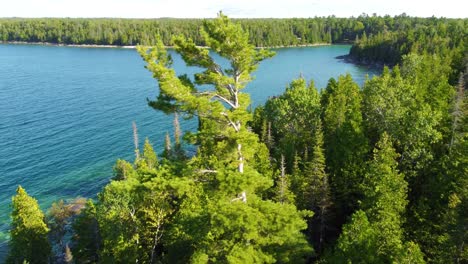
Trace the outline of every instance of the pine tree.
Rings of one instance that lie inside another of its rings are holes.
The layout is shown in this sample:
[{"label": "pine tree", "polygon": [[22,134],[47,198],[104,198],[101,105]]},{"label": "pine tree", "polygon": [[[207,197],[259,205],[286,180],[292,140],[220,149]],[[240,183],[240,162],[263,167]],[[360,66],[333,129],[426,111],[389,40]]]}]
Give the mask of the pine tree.
[{"label": "pine tree", "polygon": [[[259,142],[257,135],[248,129],[247,124],[253,117],[248,108],[250,102],[249,95],[242,92],[248,82],[252,79],[251,74],[262,60],[272,56],[271,52],[262,49],[258,50],[248,43],[248,34],[243,31],[240,25],[231,22],[227,17],[220,13],[217,19],[204,21],[201,33],[208,47],[230,62],[230,68],[224,69],[210,56],[210,50],[197,47],[194,42],[181,36],[174,39],[175,49],[189,66],[197,66],[205,70],[196,74],[194,83],[186,76],[177,76],[171,67],[171,61],[160,40],[157,46],[149,50],[140,47],[139,51],[153,75],[159,81],[160,93],[156,101],[150,103],[154,108],[168,112],[176,111],[189,117],[197,116],[199,120],[199,129],[194,138],[199,150],[197,154],[190,162],[197,184],[203,189],[198,206],[194,204],[182,206],[177,216],[179,239],[193,238],[187,242],[185,251],[190,255],[186,261],[237,262],[249,263],[256,262],[301,262],[311,250],[300,231],[305,228],[305,224],[296,208],[292,205],[263,200],[257,193],[272,186],[272,179],[268,173],[260,173],[269,164],[267,147]],[[198,88],[199,85],[209,85],[215,89]],[[199,223],[200,219],[204,219],[200,226],[193,228],[194,223]]]},{"label": "pine tree", "polygon": [[395,254],[401,246],[403,236],[402,221],[406,206],[408,202],[407,199],[408,185],[404,178],[404,175],[398,172],[396,159],[398,156],[392,146],[392,142],[385,132],[374,150],[374,158],[370,163],[365,178],[365,197],[362,206],[368,217],[370,222],[375,225],[376,230],[379,230],[379,254],[385,255],[389,257]]},{"label": "pine tree", "polygon": [[[463,263],[468,261],[468,249],[464,245],[468,237],[468,231],[465,224],[468,217],[468,191],[466,187],[468,183],[468,142],[467,138],[468,134],[468,102],[463,78],[460,78],[456,96],[453,101],[451,113],[452,117],[447,126],[451,132],[445,140],[444,148],[438,153],[440,157],[434,162],[429,175],[421,188],[425,190],[425,194],[416,205],[415,210],[419,217],[413,217],[407,225],[414,238],[421,246],[429,262],[438,263],[444,263],[448,260],[454,263]],[[412,229],[414,221],[419,225]]]},{"label": "pine tree", "polygon": [[16,194],[12,199],[12,206],[13,210],[11,215],[12,221],[10,233],[11,237],[9,247],[10,245],[10,251],[7,259],[7,263],[21,263],[25,262],[34,263],[49,263],[49,259],[51,252],[51,248],[47,237],[49,230],[45,222],[45,217],[36,200],[28,195],[24,189],[20,186],[16,189]]},{"label": "pine tree", "polygon": [[367,140],[364,134],[362,121],[361,102],[361,94],[358,86],[353,80],[350,74],[344,76],[340,76],[337,82],[331,79],[322,99],[324,112],[323,117],[326,161],[336,207],[338,219],[338,224],[353,212],[358,207],[358,202],[362,197],[362,192],[359,187],[363,180],[363,163],[366,157],[368,151]]},{"label": "pine tree", "polygon": [[423,256],[418,246],[411,242],[404,242],[402,223],[407,202],[407,183],[404,179],[404,175],[398,172],[396,159],[398,155],[393,148],[390,138],[384,133],[374,149],[374,159],[369,162],[364,184],[365,198],[362,204],[362,209],[354,213],[350,222],[343,227],[343,232],[338,241],[335,255],[329,258],[333,263],[346,262],[358,262],[360,258],[366,263],[424,263]]},{"label": "pine tree", "polygon": [[337,242],[336,249],[334,252],[330,253],[326,256],[326,263],[331,263],[335,264],[344,263],[387,263],[388,259],[382,257],[377,254],[378,248],[378,240],[377,236],[378,230],[374,229],[374,228],[369,221],[365,212],[361,210],[357,210],[352,216],[350,222],[343,226],[342,232]]},{"label": "pine tree", "polygon": [[320,120],[319,122],[314,137],[314,142],[312,155],[312,159],[305,164],[304,175],[306,182],[303,190],[305,199],[303,202],[305,204],[301,207],[315,212],[314,217],[309,222],[309,229],[311,233],[311,237],[318,252],[322,251],[329,229],[332,229],[330,221],[331,209],[332,203],[331,198],[330,187],[328,181],[328,176],[325,170],[325,165],[326,167],[323,145],[323,133]]},{"label": "pine tree", "polygon": [[155,169],[158,165],[158,159],[156,154],[148,138],[146,138],[145,141],[143,149],[143,157],[142,157],[145,161],[149,169]]}]

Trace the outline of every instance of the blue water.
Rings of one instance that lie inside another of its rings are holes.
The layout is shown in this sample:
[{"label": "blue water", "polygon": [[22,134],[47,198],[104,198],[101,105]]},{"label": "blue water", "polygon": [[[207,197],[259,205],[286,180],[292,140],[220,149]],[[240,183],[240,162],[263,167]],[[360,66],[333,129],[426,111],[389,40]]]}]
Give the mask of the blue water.
[{"label": "blue water", "polygon": [[[0,262],[4,254],[8,231],[11,197],[18,185],[22,185],[28,193],[36,198],[45,211],[53,201],[79,196],[92,197],[109,181],[115,160],[119,158],[132,159],[133,153],[132,121],[136,121],[141,143],[147,136],[157,149],[161,150],[165,133],[172,130],[172,118],[154,110],[147,106],[146,97],[153,98],[157,95],[157,84],[145,68],[143,62],[135,50],[22,45],[0,45]],[[317,87],[324,87],[329,78],[349,72],[359,84],[364,81],[366,74],[376,74],[372,70],[339,61],[334,57],[348,53],[350,46],[340,46],[278,49],[275,57],[262,63],[256,73],[256,78],[245,90],[251,93],[253,106],[261,104],[270,96],[282,93],[289,82],[300,75],[314,80]],[[193,73],[198,69],[186,67],[178,56],[174,56],[174,67],[178,73]],[[183,122],[182,129],[194,129],[194,122]]]}]

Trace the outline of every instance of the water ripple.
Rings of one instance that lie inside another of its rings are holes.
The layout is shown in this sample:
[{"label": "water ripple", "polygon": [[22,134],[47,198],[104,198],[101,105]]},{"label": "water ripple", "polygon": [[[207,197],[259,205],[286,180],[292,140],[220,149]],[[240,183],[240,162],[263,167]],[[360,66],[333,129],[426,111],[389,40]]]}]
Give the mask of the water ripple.
[{"label": "water ripple", "polygon": [[[18,45],[0,45],[0,122],[0,208],[0,263],[5,254],[11,197],[19,183],[38,200],[42,208],[46,209],[54,201],[78,196],[93,197],[109,180],[112,175],[112,166],[117,158],[133,159],[132,121],[136,121],[141,139],[148,137],[154,144],[161,151],[166,131],[172,132],[172,118],[147,107],[146,98],[155,98],[157,91],[156,83],[145,69],[142,60],[134,50],[116,49],[95,49]],[[334,57],[348,53],[349,46],[327,46],[314,48],[279,49],[275,57],[260,65],[254,81],[245,90],[251,92],[253,105],[261,104],[270,96],[282,93],[289,82],[301,74],[308,79],[313,78],[317,87],[324,87],[329,78],[349,72],[361,83],[369,70],[338,62]],[[172,56],[178,73],[194,73],[200,69],[186,67],[178,56]],[[182,121],[183,129],[195,129],[196,121]]]}]

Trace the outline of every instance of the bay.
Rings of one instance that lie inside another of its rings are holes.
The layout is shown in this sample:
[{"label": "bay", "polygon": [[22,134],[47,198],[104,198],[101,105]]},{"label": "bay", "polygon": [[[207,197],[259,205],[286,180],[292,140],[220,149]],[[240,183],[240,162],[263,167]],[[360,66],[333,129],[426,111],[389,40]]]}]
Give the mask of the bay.
[{"label": "bay", "polygon": [[[132,122],[136,121],[141,144],[147,136],[157,150],[161,150],[166,132],[172,132],[172,118],[154,110],[147,106],[146,98],[154,98],[157,94],[157,84],[135,50],[115,48],[89,48],[2,44],[0,48],[0,261],[5,257],[8,234],[11,197],[19,184],[39,201],[42,209],[46,210],[54,201],[78,197],[94,197],[112,176],[112,167],[117,158],[132,160],[133,152],[133,139]],[[345,63],[334,58],[348,53],[350,45],[332,45],[327,46],[275,49],[277,56],[262,63],[255,74],[255,79],[247,87],[245,91],[251,93],[253,107],[265,102],[268,97],[281,94],[290,81],[300,76],[314,81],[318,88],[325,87],[329,78],[350,73],[359,84],[363,83],[367,75],[379,74],[376,70]],[[196,72],[200,69],[185,66],[180,57],[173,54],[175,68],[178,74]],[[187,130],[195,129],[195,122],[182,122],[182,129]]]}]

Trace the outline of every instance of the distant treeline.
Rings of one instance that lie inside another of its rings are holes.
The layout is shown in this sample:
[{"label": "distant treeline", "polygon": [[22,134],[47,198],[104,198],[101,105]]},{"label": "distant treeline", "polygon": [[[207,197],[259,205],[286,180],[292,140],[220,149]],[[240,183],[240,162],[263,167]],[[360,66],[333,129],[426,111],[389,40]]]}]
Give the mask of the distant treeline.
[{"label": "distant treeline", "polygon": [[[46,42],[60,44],[128,45],[147,44],[154,44],[156,36],[160,35],[165,45],[172,45],[172,37],[180,34],[193,39],[197,45],[206,46],[199,30],[202,24],[203,19],[176,19],[172,18],[150,19],[119,19],[99,18],[93,19],[71,18],[0,18],[0,41]],[[387,16],[381,17],[364,14],[356,18],[338,18],[333,16],[309,18],[275,19],[236,19],[249,34],[251,43],[258,47],[290,46],[323,43],[350,43],[365,36],[369,39],[373,36],[387,36],[388,32],[402,32],[408,30],[414,30],[418,32],[427,28],[437,33],[441,38],[445,38],[453,33],[463,36],[460,32],[466,30],[467,19],[423,18],[408,17],[405,14],[393,17]],[[392,38],[397,38],[398,34],[391,34]],[[418,34],[414,35],[418,40]]]}]

